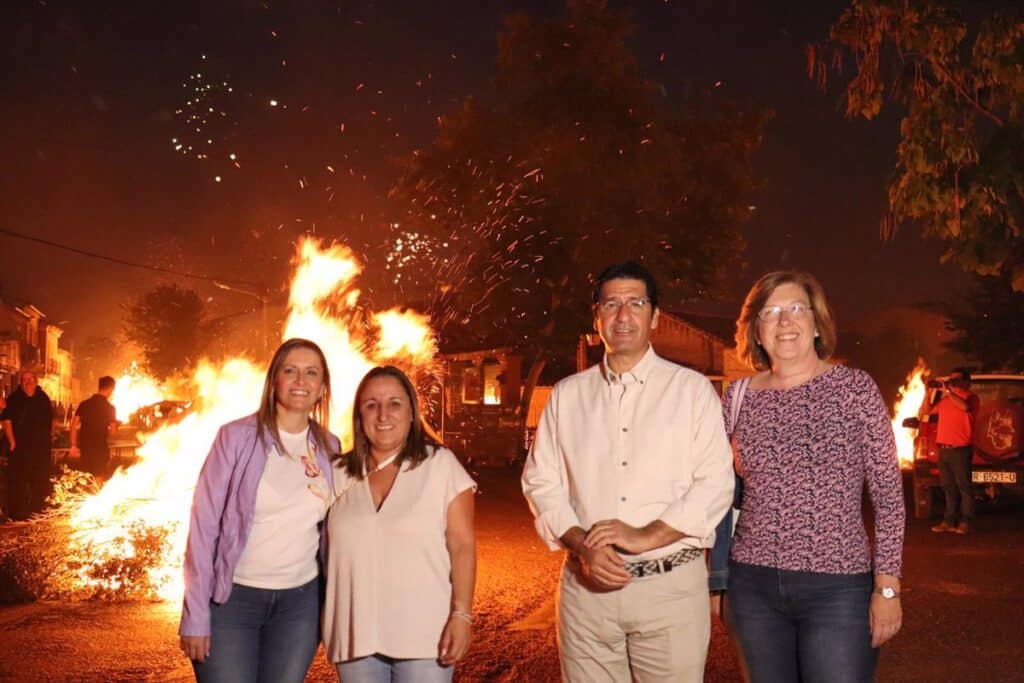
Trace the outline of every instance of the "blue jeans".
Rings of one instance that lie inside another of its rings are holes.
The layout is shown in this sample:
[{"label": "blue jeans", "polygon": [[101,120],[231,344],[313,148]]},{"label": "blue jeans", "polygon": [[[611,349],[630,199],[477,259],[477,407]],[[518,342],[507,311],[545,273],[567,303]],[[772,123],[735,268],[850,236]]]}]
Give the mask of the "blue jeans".
[{"label": "blue jeans", "polygon": [[336,664],[341,683],[449,683],[452,679],[454,666],[443,666],[433,659],[397,659],[377,654]]},{"label": "blue jeans", "polygon": [[734,498],[733,505],[729,509],[716,527],[716,536],[714,545],[710,551],[709,566],[709,591],[713,592],[726,590],[728,577],[729,557],[733,532],[733,510],[741,507],[743,492],[743,479],[737,475],[735,479]]},{"label": "blue jeans", "polygon": [[752,683],[863,683],[873,681],[878,651],[871,647],[869,608],[874,578],[868,573],[850,575],[791,571],[733,562],[730,566],[726,615]]},{"label": "blue jeans", "polygon": [[729,556],[733,529],[733,510],[731,506],[717,526],[715,531],[716,535],[714,545],[710,551],[709,568],[709,591],[713,592],[726,590],[728,577]]},{"label": "blue jeans", "polygon": [[210,654],[203,663],[192,661],[198,683],[302,683],[319,643],[320,578],[295,588],[279,590],[262,589],[234,584],[228,600],[222,606],[211,602],[211,631]]}]

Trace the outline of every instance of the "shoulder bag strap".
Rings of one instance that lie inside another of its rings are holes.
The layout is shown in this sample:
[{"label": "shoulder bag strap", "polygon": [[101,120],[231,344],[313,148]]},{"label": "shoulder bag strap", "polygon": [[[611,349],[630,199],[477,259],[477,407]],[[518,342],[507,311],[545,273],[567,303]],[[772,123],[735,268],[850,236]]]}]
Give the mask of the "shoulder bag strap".
[{"label": "shoulder bag strap", "polygon": [[731,396],[729,411],[729,418],[727,426],[728,436],[732,436],[736,428],[745,394],[752,378],[750,377],[745,377],[738,380],[735,384],[735,388]]}]

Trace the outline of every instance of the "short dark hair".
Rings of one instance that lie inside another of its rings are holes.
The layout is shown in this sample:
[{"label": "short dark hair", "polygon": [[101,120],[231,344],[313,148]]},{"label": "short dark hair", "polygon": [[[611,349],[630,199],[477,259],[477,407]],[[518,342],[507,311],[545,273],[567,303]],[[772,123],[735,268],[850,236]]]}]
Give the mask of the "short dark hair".
[{"label": "short dark hair", "polygon": [[642,281],[645,285],[647,298],[654,309],[658,306],[658,288],[653,274],[645,267],[633,261],[625,261],[608,266],[597,276],[593,292],[593,301],[595,305],[599,302],[603,285],[609,281],[619,279],[629,279]]},{"label": "short dark hair", "polygon": [[101,376],[98,381],[98,390],[103,391],[107,389],[111,389],[115,387],[116,383],[115,379],[110,376]]}]

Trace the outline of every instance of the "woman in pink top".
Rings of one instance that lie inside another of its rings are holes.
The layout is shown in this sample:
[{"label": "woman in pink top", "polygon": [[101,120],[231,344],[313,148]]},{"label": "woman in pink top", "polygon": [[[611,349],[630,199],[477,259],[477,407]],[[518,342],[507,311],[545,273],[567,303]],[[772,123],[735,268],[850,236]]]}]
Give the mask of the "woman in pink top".
[{"label": "woman in pink top", "polygon": [[[853,683],[873,680],[878,647],[896,634],[901,625],[900,576],[905,516],[901,480],[888,410],[874,381],[862,371],[827,362],[836,344],[835,324],[821,285],[807,273],[784,271],[764,275],[749,291],[737,324],[738,353],[758,372],[751,380],[734,428],[738,470],[744,479],[744,498],[731,550],[726,611],[751,682],[804,682]],[[872,504],[875,527],[873,550],[863,524],[862,494],[866,484]],[[731,386],[723,401],[728,410],[733,397]]]},{"label": "woman in pink top", "polygon": [[475,571],[475,542],[473,529],[474,483],[451,451],[432,441],[423,429],[414,387],[403,372],[392,366],[372,368],[357,388],[353,409],[353,448],[335,463],[334,475],[336,498],[327,521],[327,590],[322,627],[328,660],[335,663],[343,683],[424,683],[451,681],[453,665],[467,653],[470,642]]}]

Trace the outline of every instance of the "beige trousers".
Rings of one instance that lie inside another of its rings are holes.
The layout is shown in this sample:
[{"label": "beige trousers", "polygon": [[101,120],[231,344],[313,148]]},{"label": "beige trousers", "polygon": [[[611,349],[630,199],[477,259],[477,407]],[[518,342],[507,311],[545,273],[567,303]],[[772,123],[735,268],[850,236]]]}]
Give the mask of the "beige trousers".
[{"label": "beige trousers", "polygon": [[698,558],[662,574],[632,580],[621,590],[606,592],[593,591],[581,579],[576,562],[567,561],[563,569],[558,601],[558,639],[563,680],[569,683],[627,683],[632,680],[642,682],[701,683],[710,639],[710,613],[707,571],[702,559]]}]

